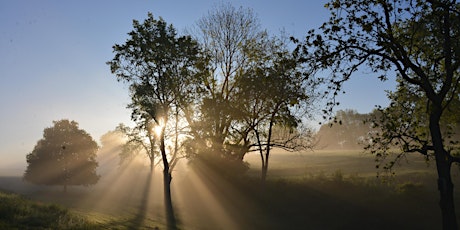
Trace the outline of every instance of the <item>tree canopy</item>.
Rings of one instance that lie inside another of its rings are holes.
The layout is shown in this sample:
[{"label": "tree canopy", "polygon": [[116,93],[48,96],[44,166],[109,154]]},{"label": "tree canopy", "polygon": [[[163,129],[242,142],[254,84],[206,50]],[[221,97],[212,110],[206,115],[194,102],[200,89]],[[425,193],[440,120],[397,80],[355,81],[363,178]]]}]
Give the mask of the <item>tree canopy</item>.
[{"label": "tree canopy", "polygon": [[24,175],[24,179],[33,183],[48,185],[63,185],[65,191],[68,185],[92,185],[98,182],[99,177],[96,173],[96,169],[98,165],[96,161],[96,153],[98,149],[98,145],[86,131],[79,128],[77,122],[66,120],[53,121],[54,126],[44,129],[43,138],[38,141],[32,152],[27,155],[27,160],[28,166]]},{"label": "tree canopy", "polygon": [[[200,69],[199,81],[197,86],[199,94],[193,111],[186,113],[187,119],[191,125],[192,136],[194,144],[189,147],[195,154],[208,153],[221,157],[232,158],[241,158],[243,153],[236,151],[235,145],[241,145],[237,140],[242,136],[232,137],[240,131],[244,132],[237,124],[237,95],[238,91],[237,86],[238,79],[242,76],[249,67],[249,57],[257,48],[255,44],[267,33],[260,28],[258,19],[252,10],[240,7],[236,8],[229,4],[220,4],[215,10],[211,11],[197,22],[197,30],[195,36],[200,45],[203,54],[202,65]],[[230,143],[232,147],[225,143]]]},{"label": "tree canopy", "polygon": [[[128,33],[129,38],[123,45],[113,45],[115,57],[107,63],[118,79],[129,84],[131,96],[131,103],[128,107],[132,109],[132,120],[137,123],[137,128],[144,131],[149,140],[149,146],[146,150],[153,166],[156,149],[158,147],[163,164],[165,201],[168,226],[175,229],[175,222],[171,197],[170,185],[172,178],[172,168],[177,160],[178,147],[167,153],[166,142],[166,128],[176,121],[176,128],[178,119],[170,119],[178,116],[179,109],[186,107],[189,100],[191,82],[194,78],[195,63],[198,56],[198,45],[190,36],[178,36],[174,27],[165,22],[162,18],[156,20],[150,12],[147,18],[142,23],[133,19],[133,31]],[[155,136],[151,130],[158,128],[159,132]],[[137,143],[142,145],[142,141]]]},{"label": "tree canopy", "polygon": [[[243,159],[246,153],[253,151],[265,152],[266,159],[261,160],[263,165],[267,165],[270,148],[277,147],[289,149],[301,146],[299,142],[292,141],[309,132],[301,132],[297,130],[301,125],[306,109],[312,101],[312,93],[304,67],[289,50],[287,41],[281,37],[271,36],[261,28],[258,19],[252,10],[243,8],[236,8],[229,4],[222,4],[198,21],[195,37],[201,46],[203,56],[202,65],[199,69],[200,80],[197,87],[198,91],[193,112],[186,113],[191,129],[191,135],[188,145],[191,156],[215,158],[219,159],[224,158],[226,162],[243,163]],[[285,127],[297,135],[285,136],[279,135],[277,139],[272,138],[273,129],[276,125],[280,130]]]}]

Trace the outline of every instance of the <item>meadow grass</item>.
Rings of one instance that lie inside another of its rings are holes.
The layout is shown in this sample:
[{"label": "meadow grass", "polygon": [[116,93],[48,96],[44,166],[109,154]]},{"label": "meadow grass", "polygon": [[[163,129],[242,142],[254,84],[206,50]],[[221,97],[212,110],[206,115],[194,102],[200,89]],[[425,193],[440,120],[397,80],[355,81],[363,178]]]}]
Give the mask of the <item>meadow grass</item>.
[{"label": "meadow grass", "polygon": [[21,195],[13,193],[0,191],[0,229],[16,229],[20,230],[25,229],[63,229],[82,230],[105,229],[123,230],[134,229],[165,229],[164,225],[147,219],[142,225],[137,225],[129,215],[124,216],[107,214],[97,212],[85,211],[74,209],[70,209],[57,204],[47,203],[37,201],[26,198]]},{"label": "meadow grass", "polygon": [[67,209],[55,204],[47,204],[34,201],[25,198],[17,194],[2,192],[0,192],[0,229],[93,229],[98,226],[86,220],[84,216],[71,212]]},{"label": "meadow grass", "polygon": [[[373,158],[358,152],[347,152],[342,154],[338,152],[324,153],[316,152],[309,154],[273,154],[270,164],[268,180],[263,184],[259,178],[260,172],[256,155],[247,176],[231,178],[219,178],[210,172],[203,177],[201,190],[192,190],[196,181],[185,176],[181,182],[177,170],[173,183],[173,191],[184,190],[186,196],[181,199],[173,199],[179,220],[186,214],[195,221],[179,223],[179,229],[233,229],[213,217],[219,210],[211,207],[220,207],[222,213],[228,213],[228,220],[235,222],[239,229],[411,229],[441,229],[441,218],[438,202],[439,195],[436,186],[436,176],[432,168],[417,159],[399,168],[395,176],[377,178]],[[28,193],[29,200],[22,196],[10,193],[0,193],[0,229],[166,229],[162,219],[155,216],[162,215],[161,208],[142,206],[142,188],[144,180],[141,174],[135,174],[135,179],[129,178],[131,183],[117,189],[111,182],[99,184],[92,188],[73,188],[64,196],[59,188],[41,188]],[[97,208],[97,201],[109,196],[109,191],[117,191],[107,205]],[[161,201],[162,194],[152,189],[150,192]],[[456,205],[460,204],[460,192],[455,189]],[[206,205],[213,200],[222,206]],[[458,180],[459,175],[454,173],[454,180]],[[162,181],[157,178],[155,186]],[[231,186],[224,186],[222,181]]]},{"label": "meadow grass", "polygon": [[[441,229],[440,211],[437,202],[438,194],[434,185],[402,179],[396,179],[390,182],[386,182],[374,177],[363,177],[356,175],[345,175],[338,171],[330,174],[321,173],[314,175],[296,177],[271,179],[263,186],[257,187],[255,181],[248,182],[253,189],[251,195],[265,211],[265,217],[271,220],[269,226],[265,229]],[[455,196],[460,196],[458,191]]]}]

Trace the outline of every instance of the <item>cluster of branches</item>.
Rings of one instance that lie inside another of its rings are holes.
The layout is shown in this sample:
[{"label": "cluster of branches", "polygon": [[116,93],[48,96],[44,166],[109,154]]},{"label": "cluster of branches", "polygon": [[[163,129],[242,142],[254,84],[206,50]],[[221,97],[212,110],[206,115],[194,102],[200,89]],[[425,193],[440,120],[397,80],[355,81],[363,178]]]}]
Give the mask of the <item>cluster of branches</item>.
[{"label": "cluster of branches", "polygon": [[[395,92],[389,92],[390,105],[384,108],[380,107],[373,113],[371,117],[367,120],[372,127],[373,131],[369,133],[367,145],[364,147],[375,155],[378,163],[377,168],[381,167],[385,170],[391,171],[394,165],[405,159],[406,154],[411,153],[418,153],[423,155],[427,161],[435,159],[435,149],[433,145],[429,124],[429,117],[430,101],[426,99],[423,93],[415,89],[400,79],[398,79],[399,84]],[[459,163],[459,155],[460,151],[459,147],[460,133],[457,131],[460,125],[460,121],[456,113],[460,107],[460,102],[458,97],[451,99],[453,100],[448,108],[442,115],[440,122],[440,131],[443,137],[443,145],[445,146],[450,161]]]}]

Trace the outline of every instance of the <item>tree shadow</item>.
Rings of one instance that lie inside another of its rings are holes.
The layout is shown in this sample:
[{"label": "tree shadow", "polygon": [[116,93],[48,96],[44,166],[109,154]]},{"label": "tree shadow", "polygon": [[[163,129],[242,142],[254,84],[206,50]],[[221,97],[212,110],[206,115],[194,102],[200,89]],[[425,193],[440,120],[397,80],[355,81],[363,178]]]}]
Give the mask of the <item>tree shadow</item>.
[{"label": "tree shadow", "polygon": [[140,205],[138,211],[135,216],[130,222],[132,223],[132,229],[140,229],[143,225],[144,227],[144,222],[146,218],[149,204],[150,191],[154,171],[150,171],[147,176],[146,182],[144,183],[144,187],[140,201]]}]

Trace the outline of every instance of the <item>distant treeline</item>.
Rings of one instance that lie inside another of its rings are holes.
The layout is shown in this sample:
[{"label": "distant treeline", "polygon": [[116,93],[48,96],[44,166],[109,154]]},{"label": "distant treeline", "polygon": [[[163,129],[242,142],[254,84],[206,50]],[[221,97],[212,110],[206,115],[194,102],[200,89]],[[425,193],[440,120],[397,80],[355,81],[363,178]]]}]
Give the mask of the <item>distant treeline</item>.
[{"label": "distant treeline", "polygon": [[[373,123],[380,115],[380,111],[376,109],[369,113],[360,114],[355,110],[347,109],[345,110],[340,110],[336,112],[335,117],[321,126],[316,135],[318,141],[316,147],[318,149],[349,149],[351,150],[362,149],[373,141],[371,135],[374,132],[378,132]],[[447,127],[460,127],[459,119],[455,120],[451,120],[451,123],[442,125],[446,133],[447,131]],[[449,138],[445,141],[454,140],[460,140],[460,133],[450,132]]]}]

